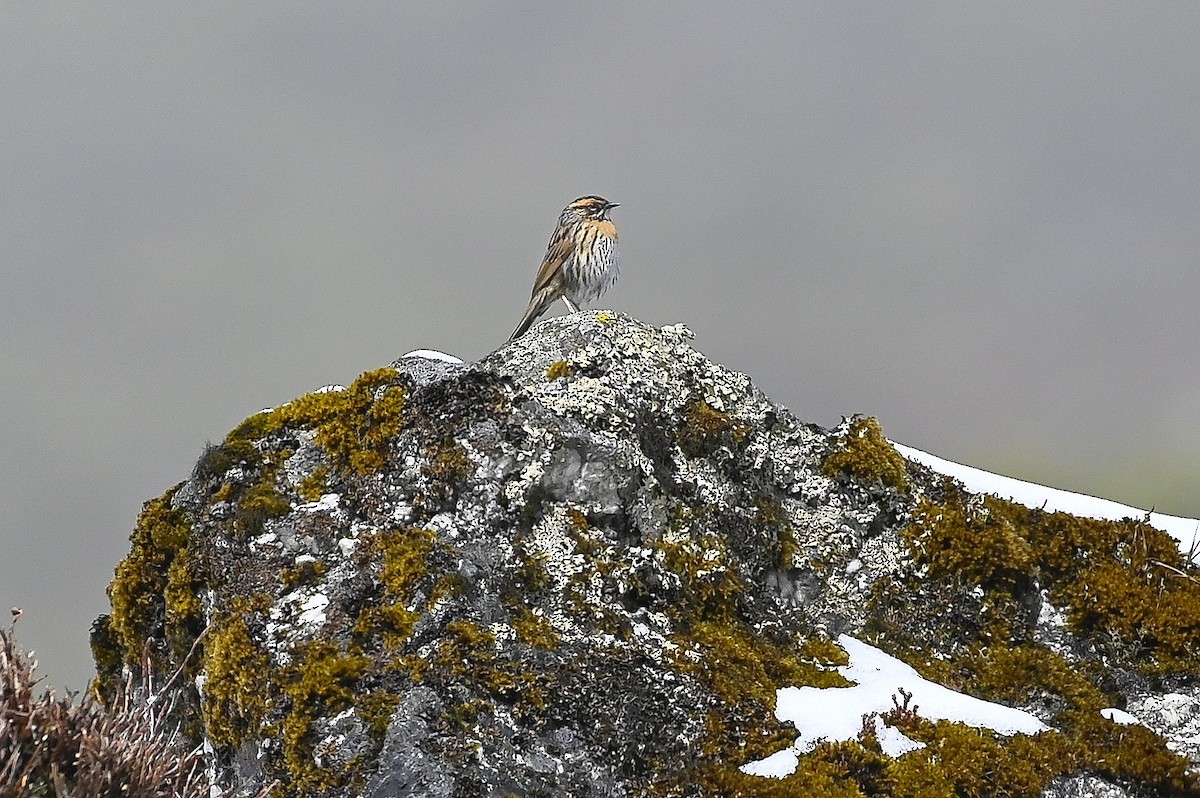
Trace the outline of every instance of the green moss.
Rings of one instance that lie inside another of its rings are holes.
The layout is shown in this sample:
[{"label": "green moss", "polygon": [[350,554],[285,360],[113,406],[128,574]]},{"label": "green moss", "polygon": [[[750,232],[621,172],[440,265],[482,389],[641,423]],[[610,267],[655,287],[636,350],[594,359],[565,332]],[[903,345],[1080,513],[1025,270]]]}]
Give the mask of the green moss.
[{"label": "green moss", "polygon": [[1110,674],[1108,666],[1099,662],[1071,663],[1044,647],[1029,645],[1012,648],[993,646],[951,663],[957,679],[950,685],[988,700],[1012,705],[1039,704],[1051,713],[1050,723],[1058,730],[1030,737],[1017,736],[1001,743],[1010,761],[1004,767],[1019,769],[1025,761],[1040,778],[1047,779],[1083,770],[1160,794],[1192,794],[1200,788],[1200,779],[1188,772],[1189,760],[1168,750],[1163,739],[1141,726],[1124,726],[1101,717],[1100,708],[1122,705],[1121,695],[1107,693],[1096,685]]},{"label": "green moss", "polygon": [[236,497],[237,489],[236,485],[228,481],[223,483],[219,489],[210,497],[210,504],[216,504],[231,501]]},{"label": "green moss", "polygon": [[1068,713],[1068,730],[1079,760],[1090,770],[1120,781],[1141,785],[1160,794],[1172,795],[1187,794],[1196,795],[1200,790],[1200,778],[1190,770],[1190,761],[1166,748],[1164,739],[1142,726],[1117,724],[1093,712]]},{"label": "green moss", "polygon": [[523,606],[514,609],[511,622],[517,638],[521,642],[534,647],[546,650],[555,650],[560,645],[561,639],[554,627],[542,616]]},{"label": "green moss", "polygon": [[306,502],[316,502],[328,491],[329,469],[325,466],[319,466],[303,478],[296,490],[300,498]]},{"label": "green moss", "polygon": [[281,725],[282,757],[289,776],[289,787],[297,793],[312,792],[335,788],[345,784],[355,769],[351,766],[335,766],[319,764],[315,757],[314,720],[319,717],[331,717],[355,705],[360,680],[370,667],[371,659],[356,651],[344,651],[336,644],[326,641],[310,641],[297,646],[292,653],[292,662],[281,673],[281,687],[288,704],[287,714]]},{"label": "green moss", "polygon": [[859,480],[878,483],[905,493],[910,491],[905,460],[887,440],[877,420],[871,417],[856,416],[850,421],[847,433],[840,440],[837,446],[823,461],[822,470],[825,475],[831,477],[846,476]]},{"label": "green moss", "polygon": [[585,534],[590,531],[591,526],[585,514],[576,507],[569,507],[566,512],[567,520],[572,532],[580,534]]},{"label": "green moss", "polygon": [[400,703],[399,696],[383,690],[373,690],[360,697],[357,702],[356,712],[378,744],[382,744],[392,716]]},{"label": "green moss", "polygon": [[[828,642],[806,641],[798,648],[769,638],[738,621],[716,622],[698,622],[671,640],[678,646],[667,661],[671,668],[700,682],[716,699],[706,710],[704,734],[695,747],[697,765],[681,774],[684,782],[704,785],[703,795],[726,794],[720,791],[733,784],[746,795],[795,794],[772,792],[778,784],[768,779],[748,777],[736,770],[737,764],[762,758],[789,746],[796,737],[795,729],[782,724],[774,717],[777,689],[795,684],[827,687],[850,686],[830,665],[847,660],[845,652]],[[808,774],[786,782],[792,790],[808,783]]]},{"label": "green moss", "polygon": [[200,598],[204,585],[201,565],[188,546],[179,551],[168,566],[166,583],[163,590],[165,614],[165,626],[169,645],[178,658],[185,656],[193,641],[203,628],[203,609]]},{"label": "green moss", "polygon": [[517,561],[514,566],[515,581],[525,595],[531,595],[544,590],[551,584],[551,578],[547,565],[549,561],[548,556],[542,551],[529,547],[526,541],[522,541],[517,550]]},{"label": "green moss", "polygon": [[[849,655],[831,639],[817,635],[813,635],[804,639],[798,650],[798,660],[807,667],[816,667],[824,671],[849,664]],[[828,686],[837,686],[835,683]]]},{"label": "green moss", "polygon": [[420,614],[409,610],[402,604],[393,602],[374,607],[367,607],[360,613],[354,629],[355,639],[365,643],[372,639],[379,639],[387,650],[399,650],[411,635]]},{"label": "green moss", "polygon": [[403,527],[398,529],[382,530],[366,538],[365,543],[367,549],[380,564],[379,580],[388,598],[403,601],[411,600],[413,590],[420,579],[428,573],[428,562],[434,547],[436,536],[431,530],[411,527]]},{"label": "green moss", "polygon": [[555,380],[568,377],[573,373],[573,369],[569,361],[565,360],[559,360],[550,365],[546,371],[547,378],[551,380]]},{"label": "green moss", "polygon": [[1026,705],[1037,701],[1058,707],[1059,712],[1070,710],[1096,712],[1117,702],[1117,697],[1106,694],[1093,683],[1102,674],[1094,672],[1089,679],[1086,668],[1070,663],[1060,655],[1042,646],[1023,645],[1019,646],[992,646],[968,657],[957,665],[970,676],[957,685],[991,701],[1012,705]]},{"label": "green moss", "polygon": [[470,699],[455,704],[451,710],[450,715],[456,726],[462,730],[470,729],[479,721],[480,717],[494,712],[494,705],[491,701],[483,699]]},{"label": "green moss", "polygon": [[1034,736],[1016,735],[1008,738],[958,723],[919,721],[904,732],[927,747],[889,763],[888,781],[896,795],[915,794],[924,785],[939,784],[939,794],[950,796],[986,796],[1001,795],[1034,798],[1041,795],[1053,779],[1083,770],[1093,772],[1117,781],[1153,790],[1158,794],[1180,794],[1197,789],[1197,778],[1187,772],[1189,761],[1166,750],[1161,738],[1141,726],[1119,726],[1090,711],[1064,715],[1064,733],[1049,731]]},{"label": "green moss", "polygon": [[1021,599],[1040,587],[1048,588],[1051,601],[1066,610],[1068,628],[1123,667],[1135,668],[1148,676],[1200,676],[1200,662],[1194,642],[1200,638],[1200,583],[1170,536],[1142,522],[1094,520],[1030,509],[991,496],[969,501],[959,490],[949,489],[940,505],[923,498],[914,511],[912,522],[902,534],[918,562],[929,567],[921,589],[959,591],[982,587],[984,608],[991,612],[981,642],[1019,639],[1018,630],[1029,623]]},{"label": "green moss", "polygon": [[251,605],[239,601],[234,611],[216,624],[205,638],[203,660],[206,677],[202,715],[207,735],[216,745],[237,748],[243,741],[256,739],[260,734],[267,707],[265,698],[270,691],[264,682],[272,672],[268,655],[258,646],[245,618]]},{"label": "green moss", "polygon": [[315,442],[326,451],[335,469],[346,473],[364,475],[377,471],[383,464],[389,447],[402,428],[407,393],[399,383],[399,373],[389,367],[363,373],[345,390],[310,393],[280,407],[251,416],[229,434],[221,445],[205,455],[205,473],[220,474],[239,462],[253,469],[261,465],[262,455],[256,443],[285,428],[315,431]]},{"label": "green moss", "polygon": [[1188,566],[1175,540],[1165,533],[1142,521],[1131,520],[1115,521],[1085,518],[1059,512],[1051,513],[990,497],[988,503],[989,512],[1002,516],[1021,529],[1038,556],[1038,565],[1051,581],[1074,580],[1080,572],[1106,561],[1118,562],[1134,571],[1145,571],[1156,560],[1183,570]]},{"label": "green moss", "polygon": [[463,596],[468,588],[468,584],[461,573],[454,571],[440,575],[432,588],[430,599],[431,603],[436,603],[444,599]]},{"label": "green moss", "polygon": [[1065,752],[1062,739],[1053,731],[1035,738],[1019,735],[1005,739],[989,731],[946,721],[931,722],[923,721],[904,729],[907,735],[927,746],[889,763],[887,780],[895,795],[944,795],[948,798],[1002,795],[1017,798],[1037,798],[1055,777],[1074,771],[1071,760],[1061,758]]},{"label": "green moss", "polygon": [[306,395],[283,408],[286,422],[315,427],[317,443],[329,453],[335,466],[362,475],[374,472],[382,466],[388,445],[395,439],[401,428],[407,392],[396,384],[398,373],[389,367],[363,373],[345,391]]},{"label": "green moss", "polygon": [[437,445],[426,450],[426,462],[422,466],[422,472],[429,481],[427,492],[422,498],[425,503],[439,503],[453,502],[463,480],[473,472],[474,466],[464,447],[452,437],[446,436]]},{"label": "green moss", "polygon": [[796,773],[782,780],[746,776],[729,763],[712,763],[693,775],[704,795],[787,796],[859,796],[937,798],[1039,798],[1054,779],[1085,770],[1125,784],[1167,795],[1182,795],[1196,789],[1196,777],[1186,773],[1187,761],[1165,750],[1160,739],[1140,726],[1119,727],[1089,712],[1089,734],[1071,736],[1050,731],[1035,735],[1001,736],[989,731],[947,721],[932,722],[898,710],[883,715],[884,721],[926,746],[895,759],[882,754],[874,737],[874,714],[864,717],[864,731],[857,741],[818,744],[809,754],[800,757]]},{"label": "green moss", "polygon": [[90,652],[96,665],[96,678],[92,685],[95,697],[108,707],[119,696],[123,683],[122,669],[125,659],[125,651],[118,640],[111,626],[111,615],[102,615],[93,623],[89,637]]},{"label": "green moss", "polygon": [[725,618],[735,614],[737,602],[744,590],[744,585],[735,563],[731,560],[725,539],[713,532],[703,530],[684,537],[674,535],[669,539],[653,542],[651,546],[662,553],[664,566],[680,578],[682,592],[674,607],[670,608],[669,613],[681,619],[700,618]]},{"label": "green moss", "polygon": [[681,420],[676,432],[680,448],[688,457],[697,458],[707,457],[723,447],[734,452],[749,434],[749,428],[726,413],[716,409],[703,400],[693,400],[681,409]]},{"label": "green moss", "polygon": [[261,480],[252,486],[236,499],[237,505],[236,517],[238,522],[238,533],[246,537],[252,537],[261,534],[267,520],[285,515],[291,511],[291,503],[275,489],[275,468],[267,468]]},{"label": "green moss", "polygon": [[497,653],[494,634],[473,621],[457,620],[447,625],[430,658],[430,670],[426,675],[427,679],[436,676],[441,680],[473,687],[512,706],[517,713],[541,710],[545,708],[545,698],[537,675],[520,662],[503,658]]},{"label": "green moss", "polygon": [[[1194,642],[1200,638],[1200,592],[1171,538],[1139,521],[1098,521],[1021,507],[992,497],[969,497],[948,483],[938,504],[923,499],[903,537],[926,570],[918,583],[882,591],[877,616],[891,612],[890,629],[879,642],[946,686],[1004,704],[1040,706],[1057,731],[1029,737],[1002,738],[955,724],[919,721],[910,735],[930,746],[887,765],[888,781],[894,794],[913,794],[921,783],[938,795],[1039,795],[1052,778],[1086,770],[1154,794],[1182,794],[1199,788],[1186,759],[1171,752],[1162,739],[1142,727],[1114,724],[1099,715],[1101,707],[1122,705],[1122,696],[1105,691],[1115,668],[1135,668],[1148,677],[1194,678],[1200,669]],[[1071,662],[1029,638],[1031,608],[1020,603],[1044,589],[1067,614],[1068,628],[1101,655]],[[940,615],[923,615],[903,594],[916,593]],[[951,655],[936,661],[920,653],[932,646]]]},{"label": "green moss", "polygon": [[[845,654],[836,646],[831,650],[820,644],[813,644],[798,654],[794,647],[773,641],[738,622],[703,621],[695,624],[673,640],[680,648],[671,661],[676,669],[695,676],[728,705],[752,700],[768,710],[774,710],[777,689],[791,685],[805,685],[817,687],[849,687],[850,683],[829,666],[835,662],[845,663]],[[834,662],[824,659],[825,654],[835,654]]]},{"label": "green moss", "polygon": [[973,586],[1010,591],[1027,584],[1033,578],[1035,568],[1032,548],[1021,534],[1021,530],[1003,516],[990,512],[986,502],[982,505],[967,505],[962,500],[936,505],[923,498],[914,510],[911,523],[901,533],[921,564],[929,566],[931,574],[953,577]]},{"label": "green moss", "polygon": [[293,590],[300,586],[310,586],[318,584],[327,572],[328,568],[327,564],[318,560],[305,560],[291,567],[284,568],[280,573],[280,582],[285,592]]},{"label": "green moss", "polygon": [[1115,563],[1106,563],[1082,572],[1080,578],[1057,593],[1068,607],[1067,620],[1070,631],[1092,640],[1111,641],[1107,649],[1121,661],[1133,663],[1149,674],[1200,674],[1197,643],[1200,639],[1200,592],[1194,582],[1179,579],[1165,570],[1158,573],[1149,570],[1139,573]]},{"label": "green moss", "polygon": [[776,565],[783,570],[793,567],[795,558],[799,548],[793,527],[783,507],[776,501],[760,496],[754,498],[758,525],[769,533],[768,537],[778,541],[779,552]]},{"label": "green moss", "polygon": [[364,549],[373,560],[379,563],[378,579],[382,592],[380,605],[363,608],[354,627],[355,639],[364,643],[374,638],[379,639],[386,649],[393,651],[403,647],[421,614],[408,608],[416,598],[418,585],[429,573],[429,560],[434,548],[436,535],[431,531],[417,528],[405,527],[397,529],[380,531],[364,539]]},{"label": "green moss", "polygon": [[130,554],[117,566],[108,594],[113,609],[109,623],[111,634],[123,650],[126,661],[133,665],[139,662],[145,642],[151,637],[177,641],[186,637],[188,629],[199,622],[199,605],[189,588],[196,577],[195,565],[189,561],[188,545],[191,537],[191,523],[185,512],[171,508],[171,502],[178,485],[159,497],[144,504],[132,534]]},{"label": "green moss", "polygon": [[1051,731],[1035,735],[1001,736],[989,731],[947,721],[931,722],[898,708],[882,716],[884,721],[926,746],[895,759],[882,754],[874,737],[874,713],[864,718],[864,730],[857,741],[820,744],[800,759],[796,773],[783,780],[747,777],[728,765],[713,765],[699,772],[699,781],[707,788],[702,794],[777,795],[849,795],[936,798],[983,798],[993,796],[1039,798],[1054,779],[1085,770],[1157,794],[1186,794],[1196,788],[1196,777],[1186,773],[1187,761],[1168,752],[1157,737],[1140,726],[1119,727],[1089,712],[1090,734],[1072,736]]},{"label": "green moss", "polygon": [[[867,798],[856,782],[847,776],[841,762],[833,762],[818,756],[810,756],[802,759],[796,772],[786,778],[780,779],[752,776],[743,773],[733,764],[711,763],[688,773],[683,786],[695,790],[694,794],[706,796],[734,796],[744,798]],[[881,793],[868,793],[873,796]]]},{"label": "green moss", "polygon": [[[248,436],[233,437],[232,433],[221,445],[208,444],[195,466],[195,475],[200,480],[205,481],[223,476],[232,468],[239,465],[248,465],[254,468],[260,461],[261,457],[254,444],[253,439]],[[251,420],[263,416],[259,414],[241,424],[235,432],[248,427]]]}]

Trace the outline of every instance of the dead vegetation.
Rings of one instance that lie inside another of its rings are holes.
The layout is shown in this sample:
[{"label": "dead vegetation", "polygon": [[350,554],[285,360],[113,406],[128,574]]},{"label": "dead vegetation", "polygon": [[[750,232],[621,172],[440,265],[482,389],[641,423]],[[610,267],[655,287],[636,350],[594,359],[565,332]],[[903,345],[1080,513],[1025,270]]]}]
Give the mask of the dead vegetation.
[{"label": "dead vegetation", "polygon": [[158,698],[150,683],[136,684],[130,678],[110,706],[104,706],[91,694],[60,696],[51,688],[35,693],[38,684],[33,665],[17,646],[13,631],[19,611],[13,610],[14,620],[7,631],[0,628],[0,798],[211,798],[212,793],[200,749],[191,747],[181,736],[171,716],[171,704]]}]

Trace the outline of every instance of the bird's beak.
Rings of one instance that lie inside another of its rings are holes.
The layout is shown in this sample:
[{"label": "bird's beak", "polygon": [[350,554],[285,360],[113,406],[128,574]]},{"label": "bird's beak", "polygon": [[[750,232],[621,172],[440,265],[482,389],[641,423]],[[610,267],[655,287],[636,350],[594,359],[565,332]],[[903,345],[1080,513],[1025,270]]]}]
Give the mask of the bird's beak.
[{"label": "bird's beak", "polygon": [[609,209],[617,207],[621,204],[617,203],[608,203],[607,208]]}]

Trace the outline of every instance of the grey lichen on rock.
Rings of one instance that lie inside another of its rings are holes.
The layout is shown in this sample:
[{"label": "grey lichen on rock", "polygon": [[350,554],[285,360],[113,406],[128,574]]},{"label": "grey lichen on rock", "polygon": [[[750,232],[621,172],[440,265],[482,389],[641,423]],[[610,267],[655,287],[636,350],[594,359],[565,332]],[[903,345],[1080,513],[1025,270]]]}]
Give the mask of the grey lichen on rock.
[{"label": "grey lichen on rock", "polygon": [[[997,585],[944,579],[925,524],[960,500],[956,486],[894,454],[872,419],[849,419],[833,431],[803,423],[759,392],[747,376],[714,364],[694,349],[683,326],[655,328],[612,313],[589,311],[547,321],[474,365],[405,357],[340,389],[316,393],[252,417],[204,455],[191,477],[148,505],[111,592],[114,611],[96,626],[101,689],[141,662],[141,640],[165,641],[152,651],[156,669],[179,669],[185,728],[212,746],[211,764],[227,784],[247,790],[279,778],[283,795],[559,796],[889,794],[939,767],[914,755],[890,761],[864,741],[821,747],[785,782],[746,776],[737,766],[787,747],[796,735],[774,717],[775,690],[788,685],[838,686],[845,655],[832,641],[842,631],[869,638],[954,687],[1028,706],[1040,701],[1021,679],[1041,667],[1054,678],[1048,720],[1118,698],[1089,640],[1062,631],[1053,650],[1036,639],[1040,592],[1054,587],[1033,565]],[[1140,775],[1134,766],[1097,767],[1079,752],[1084,744],[1061,734],[1041,762],[1030,743],[985,742],[999,790],[1048,786],[1078,772],[1151,789],[1192,789],[1185,762],[1146,736],[1134,742],[1161,775]],[[985,637],[1000,634],[1037,658],[1055,657],[1049,666],[993,655]],[[927,724],[911,734],[971,748],[954,724]],[[1130,696],[1144,701],[1153,686],[1134,658],[1124,664]],[[1072,721],[1100,749],[1117,732],[1088,718]],[[1175,648],[1157,678],[1187,678]],[[999,542],[1020,547],[1018,526]]]}]

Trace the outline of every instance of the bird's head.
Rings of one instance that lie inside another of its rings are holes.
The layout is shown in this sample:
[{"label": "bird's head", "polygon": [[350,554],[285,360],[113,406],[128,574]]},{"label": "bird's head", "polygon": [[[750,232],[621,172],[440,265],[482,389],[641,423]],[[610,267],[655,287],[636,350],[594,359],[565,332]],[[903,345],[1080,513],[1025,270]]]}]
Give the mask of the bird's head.
[{"label": "bird's head", "polygon": [[599,196],[587,195],[577,199],[567,206],[567,210],[571,211],[586,219],[608,219],[608,213],[613,208],[618,207],[618,203],[612,203]]}]

